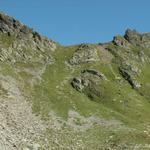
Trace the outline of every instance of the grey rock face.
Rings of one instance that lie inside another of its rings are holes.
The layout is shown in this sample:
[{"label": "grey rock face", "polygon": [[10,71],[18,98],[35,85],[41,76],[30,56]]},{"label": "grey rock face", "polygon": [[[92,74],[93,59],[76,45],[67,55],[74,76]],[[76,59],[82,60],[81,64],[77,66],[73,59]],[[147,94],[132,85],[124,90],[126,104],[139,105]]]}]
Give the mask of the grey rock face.
[{"label": "grey rock face", "polygon": [[101,73],[93,69],[85,69],[87,70],[83,70],[81,73],[81,75],[82,76],[73,78],[72,82],[71,83],[74,88],[78,91],[81,92],[87,87],[91,86],[93,83],[93,85],[97,84],[100,80],[107,80],[107,79],[104,74]]},{"label": "grey rock face", "polygon": [[0,32],[5,33],[9,34],[7,35],[12,35],[18,38],[22,38],[26,37],[29,38],[29,37],[34,39],[36,41],[41,41],[46,42],[45,44],[50,42],[54,42],[51,40],[50,40],[47,38],[43,36],[42,36],[37,32],[25,25],[20,22],[12,17],[9,16],[3,13],[0,13]]},{"label": "grey rock face", "polygon": [[98,53],[96,49],[95,49],[91,46],[83,44],[82,43],[78,49],[77,49],[72,58],[72,59],[69,60],[69,63],[72,65],[77,65],[81,64],[94,62],[99,61]]},{"label": "grey rock face", "polygon": [[[6,15],[2,13],[0,13],[0,42],[0,61],[4,62],[8,62],[13,63],[21,61],[26,62],[35,62],[46,63],[50,64],[50,63],[54,62],[54,60],[51,55],[50,52],[54,51],[56,49],[57,45],[54,41],[50,40],[47,38],[42,36],[37,32],[23,24],[13,18]],[[1,43],[2,41],[3,39],[3,43]]]},{"label": "grey rock face", "polygon": [[138,68],[136,67],[131,66],[133,65],[127,64],[123,64],[119,69],[122,75],[131,85],[134,89],[139,89],[141,86],[140,82],[139,84],[138,81],[136,80],[136,76],[137,77],[139,72],[140,72]]},{"label": "grey rock face", "polygon": [[96,76],[101,79],[106,80],[107,80],[107,79],[104,74],[101,73],[93,69],[86,69],[81,72],[84,73],[90,74]]},{"label": "grey rock face", "polygon": [[115,36],[113,39],[113,43],[118,46],[122,47],[127,48],[131,45],[129,43],[124,37],[117,35],[119,36]]},{"label": "grey rock face", "polygon": [[146,48],[150,48],[150,33],[145,33],[141,34],[139,33],[135,30],[128,29],[125,33],[124,38],[132,44],[134,45],[141,46]]},{"label": "grey rock face", "polygon": [[133,44],[138,44],[138,42],[141,42],[141,35],[135,30],[127,29],[124,36],[126,40]]},{"label": "grey rock face", "polygon": [[76,78],[78,77],[74,78],[73,79],[71,83],[74,89],[75,87],[76,90],[81,92],[84,87],[83,82],[84,81],[80,78]]},{"label": "grey rock face", "polygon": [[29,28],[25,25],[24,25],[18,21],[16,20],[12,17],[5,15],[7,14],[0,13],[0,28],[1,32],[5,33],[14,34],[16,31],[16,35],[18,31],[18,34],[22,34],[20,33],[27,34],[31,33],[34,31],[30,28]]},{"label": "grey rock face", "polygon": [[[33,114],[32,109],[30,105],[26,100],[26,99],[22,94],[18,86],[19,82],[11,77],[7,76],[5,77],[1,75],[0,78],[0,84],[2,89],[6,92],[7,90],[7,96],[5,95],[4,97],[0,96],[0,150],[36,150],[40,147],[40,145],[35,143],[35,140],[36,142],[38,138],[41,138],[41,136],[46,129],[46,126],[44,122],[38,117]],[[28,144],[29,145],[29,147],[31,144],[32,148],[28,148]]]}]

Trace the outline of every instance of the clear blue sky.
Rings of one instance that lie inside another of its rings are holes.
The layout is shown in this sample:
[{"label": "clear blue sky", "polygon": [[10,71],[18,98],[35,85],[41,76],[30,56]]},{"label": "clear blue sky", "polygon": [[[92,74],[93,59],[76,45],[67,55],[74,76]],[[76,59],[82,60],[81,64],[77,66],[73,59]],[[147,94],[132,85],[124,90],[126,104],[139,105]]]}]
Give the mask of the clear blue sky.
[{"label": "clear blue sky", "polygon": [[136,29],[141,32],[146,32],[150,31],[150,0],[0,0],[0,10],[10,15],[15,17],[24,23],[33,28],[44,35],[48,36],[48,37],[61,43],[67,45],[80,43],[84,42],[91,43],[106,42],[112,40],[113,36],[117,34],[124,34],[124,32],[127,28]]}]

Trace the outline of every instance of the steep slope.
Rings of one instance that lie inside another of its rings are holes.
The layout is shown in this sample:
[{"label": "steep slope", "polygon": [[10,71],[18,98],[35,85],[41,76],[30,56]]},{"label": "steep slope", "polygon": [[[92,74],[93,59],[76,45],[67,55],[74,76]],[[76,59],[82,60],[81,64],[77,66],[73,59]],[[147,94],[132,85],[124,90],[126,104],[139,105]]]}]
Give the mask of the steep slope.
[{"label": "steep slope", "polygon": [[136,149],[138,150],[150,148],[150,115],[150,105],[149,101],[150,97],[150,77],[150,33],[141,34],[134,30],[127,29],[124,36],[115,36],[112,42],[101,44],[83,44],[72,46],[63,46],[41,35],[13,18],[6,15],[0,12],[0,133],[0,149],[5,150],[68,150],[94,150],[109,149],[116,150],[125,149],[129,150]]}]

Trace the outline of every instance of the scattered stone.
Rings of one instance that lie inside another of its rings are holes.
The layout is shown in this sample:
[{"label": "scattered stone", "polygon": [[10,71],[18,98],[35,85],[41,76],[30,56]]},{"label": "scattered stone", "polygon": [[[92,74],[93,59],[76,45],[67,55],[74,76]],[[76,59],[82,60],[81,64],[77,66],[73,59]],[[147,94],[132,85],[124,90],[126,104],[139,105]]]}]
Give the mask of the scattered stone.
[{"label": "scattered stone", "polygon": [[[0,149],[5,150],[15,150],[19,149],[20,150],[24,147],[24,150],[38,150],[39,146],[41,145],[35,143],[35,142],[40,139],[42,134],[44,134],[45,131],[47,127],[43,121],[37,116],[36,116],[32,113],[32,109],[28,102],[27,102],[25,98],[18,87],[18,82],[14,79],[8,76],[4,77],[5,76],[0,76],[0,84],[7,92],[7,96],[3,97],[2,98],[0,94]],[[23,145],[32,145],[32,142],[36,144],[33,144],[33,148],[31,149]],[[2,147],[5,146],[5,148]]]}]

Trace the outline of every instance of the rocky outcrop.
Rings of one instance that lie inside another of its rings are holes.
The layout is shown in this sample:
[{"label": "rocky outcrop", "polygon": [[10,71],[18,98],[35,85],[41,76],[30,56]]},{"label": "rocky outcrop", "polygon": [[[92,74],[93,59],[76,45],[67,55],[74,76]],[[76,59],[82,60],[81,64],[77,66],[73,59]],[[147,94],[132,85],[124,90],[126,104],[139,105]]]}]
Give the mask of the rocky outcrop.
[{"label": "rocky outcrop", "polygon": [[51,55],[50,53],[56,50],[57,45],[54,41],[50,40],[47,38],[42,36],[37,32],[23,24],[13,18],[6,15],[2,13],[0,13],[0,61],[4,62],[8,62],[13,63],[22,61],[27,62],[36,62],[45,63],[49,64],[54,62],[54,60]]},{"label": "rocky outcrop", "polygon": [[86,86],[84,81],[79,77],[75,77],[75,79],[74,77],[71,83],[73,87],[74,88],[78,91],[81,92],[82,92],[82,91],[84,88]]},{"label": "rocky outcrop", "polygon": [[78,65],[88,63],[99,61],[99,57],[98,54],[97,49],[96,49],[93,47],[89,45],[83,44],[81,44],[78,49],[77,49],[73,55],[73,56],[69,61],[70,64],[73,65]]},{"label": "rocky outcrop", "polygon": [[78,91],[81,92],[85,90],[83,89],[90,87],[92,85],[98,84],[98,82],[100,82],[102,80],[107,80],[107,79],[104,74],[101,74],[103,73],[97,71],[93,69],[85,69],[87,70],[83,70],[81,73],[81,75],[82,76],[73,78],[72,82],[71,83],[74,88]]},{"label": "rocky outcrop", "polygon": [[81,72],[84,74],[89,74],[90,76],[90,74],[104,80],[107,80],[106,76],[100,72],[94,69],[86,69]]},{"label": "rocky outcrop", "polygon": [[35,40],[38,39],[39,41],[43,40],[47,41],[45,40],[49,40],[47,38],[42,36],[37,32],[27,26],[23,24],[19,21],[15,19],[14,18],[7,15],[3,13],[0,13],[0,32],[2,33],[6,33],[10,36],[12,35],[17,37],[19,38],[23,38],[27,36],[29,38],[31,37],[35,39]]},{"label": "rocky outcrop", "polygon": [[0,75],[0,84],[2,88],[6,91],[7,91],[7,95],[5,94],[3,98],[1,94],[0,97],[0,145],[0,149],[3,150],[16,150],[20,149],[20,150],[24,149],[29,150],[29,146],[32,150],[37,150],[39,149],[37,148],[41,146],[37,143],[46,129],[46,126],[43,121],[40,120],[40,117],[35,116],[32,112],[32,109],[29,103],[28,103],[18,87],[18,82],[14,79],[8,76],[6,77]]},{"label": "rocky outcrop", "polygon": [[137,46],[141,46],[146,48],[150,48],[150,33],[145,33],[141,34],[139,33],[135,30],[127,29],[129,30],[126,30],[124,37],[124,38],[132,44]]},{"label": "rocky outcrop", "polygon": [[125,38],[119,35],[117,37],[116,35],[113,39],[113,43],[117,46],[125,48],[129,48],[130,44]]},{"label": "rocky outcrop", "polygon": [[140,71],[137,67],[130,65],[132,64],[125,63],[123,64],[119,67],[119,69],[121,74],[130,84],[134,89],[138,89],[142,86],[141,85],[136,79],[137,77],[140,72]]}]

